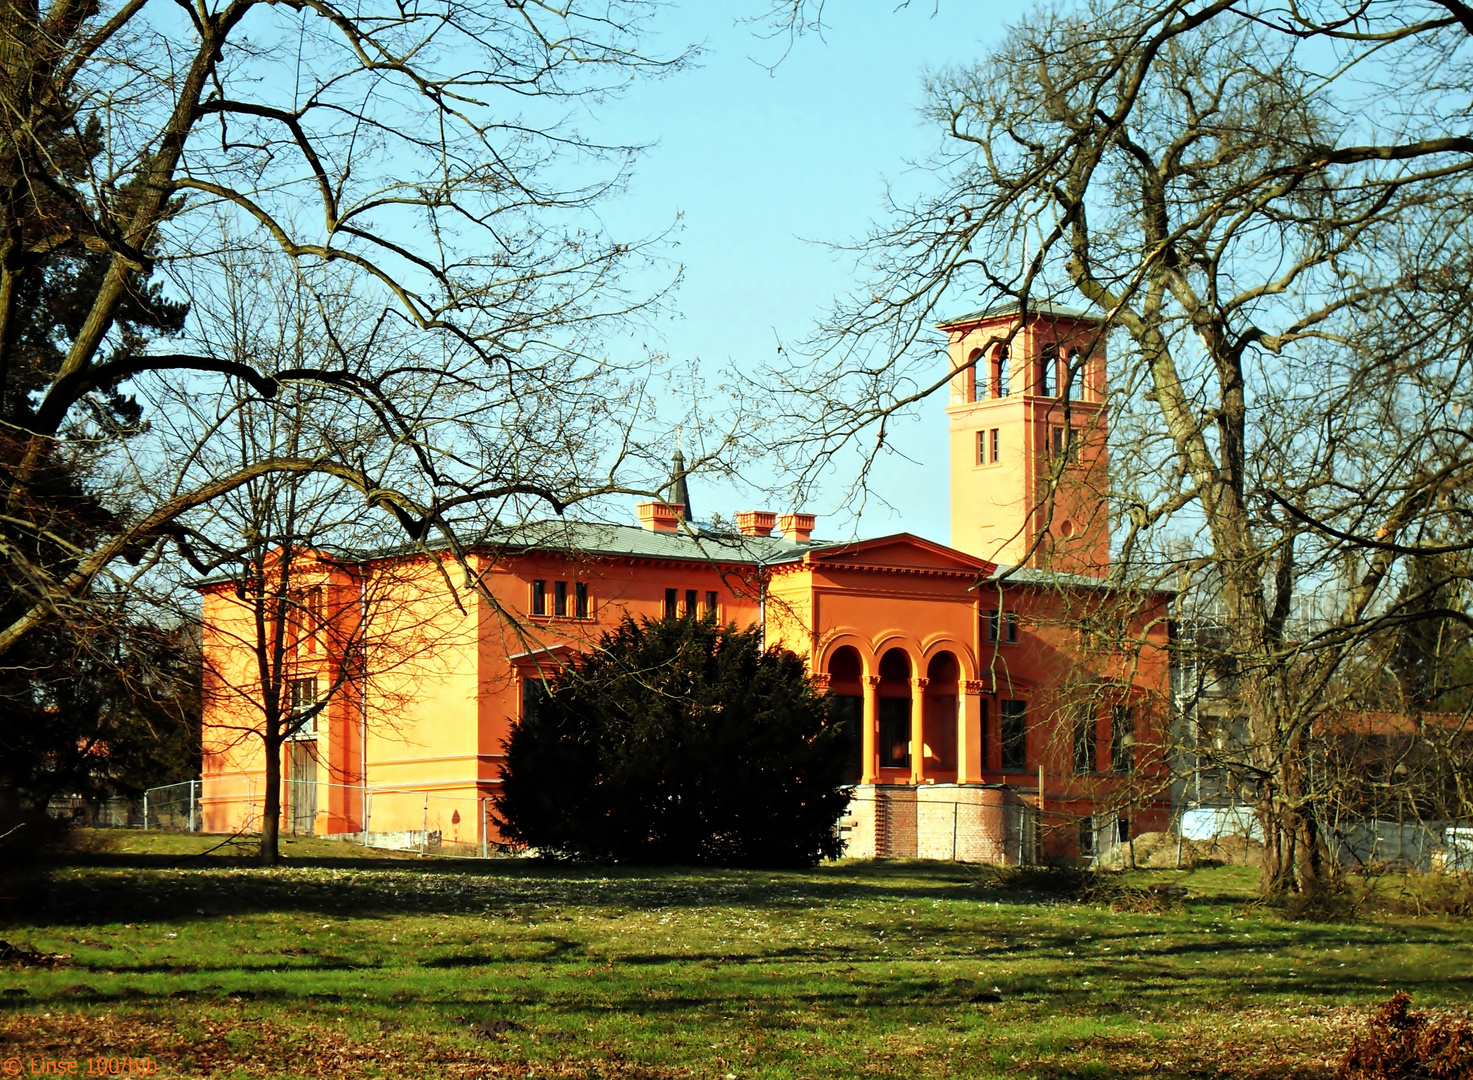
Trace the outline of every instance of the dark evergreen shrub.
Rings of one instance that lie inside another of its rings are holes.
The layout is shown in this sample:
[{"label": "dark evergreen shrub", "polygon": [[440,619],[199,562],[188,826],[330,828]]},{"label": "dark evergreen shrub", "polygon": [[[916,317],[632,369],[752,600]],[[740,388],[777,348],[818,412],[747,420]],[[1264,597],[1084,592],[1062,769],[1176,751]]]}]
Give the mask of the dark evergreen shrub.
[{"label": "dark evergreen shrub", "polygon": [[840,853],[833,827],[850,794],[840,787],[847,755],[843,726],[831,718],[828,699],[812,687],[799,656],[781,649],[762,650],[760,632],[692,618],[639,622],[626,617],[596,648],[550,681],[547,695],[513,729],[495,808],[502,835],[551,855],[608,862],[710,864],[732,866],[805,866]]}]

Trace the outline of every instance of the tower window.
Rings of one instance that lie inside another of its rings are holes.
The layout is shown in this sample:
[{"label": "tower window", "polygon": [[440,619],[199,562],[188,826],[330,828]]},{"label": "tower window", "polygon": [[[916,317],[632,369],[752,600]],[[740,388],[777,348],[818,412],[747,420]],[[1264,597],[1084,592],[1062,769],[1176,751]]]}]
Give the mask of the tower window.
[{"label": "tower window", "polygon": [[995,428],[990,430],[990,440],[991,462],[995,464],[1000,460],[1000,430]]},{"label": "tower window", "polygon": [[988,459],[987,452],[988,448],[987,431],[978,431],[976,437],[976,465],[984,465],[988,463]]},{"label": "tower window", "polygon": [[1077,464],[1079,459],[1079,434],[1077,429],[1060,427],[1052,427],[1051,432],[1051,447],[1052,455],[1055,459],[1064,458],[1068,464]]},{"label": "tower window", "polygon": [[1010,352],[1007,346],[998,346],[992,365],[991,379],[992,385],[992,396],[1000,398],[1009,396],[1009,366]]},{"label": "tower window", "polygon": [[1068,395],[1071,399],[1080,400],[1084,399],[1085,376],[1084,367],[1080,350],[1074,349],[1067,354],[1067,377],[1069,390]]},{"label": "tower window", "polygon": [[531,611],[533,615],[547,615],[546,580],[537,579],[532,582]]},{"label": "tower window", "polygon": [[969,401],[985,400],[987,396],[987,383],[985,371],[981,371],[979,378],[979,370],[983,368],[985,361],[981,349],[972,352],[968,359],[968,366],[964,374],[964,400]]},{"label": "tower window", "polygon": [[1049,397],[1054,396],[1054,381],[1057,364],[1057,346],[1051,343],[1044,346],[1038,364],[1037,392],[1040,396]]}]

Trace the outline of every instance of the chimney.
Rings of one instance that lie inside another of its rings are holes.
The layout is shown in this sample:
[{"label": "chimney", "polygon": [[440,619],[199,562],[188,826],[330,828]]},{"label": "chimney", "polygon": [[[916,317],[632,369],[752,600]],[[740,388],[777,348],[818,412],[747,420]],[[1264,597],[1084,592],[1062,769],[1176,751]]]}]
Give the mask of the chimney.
[{"label": "chimney", "polygon": [[784,538],[793,542],[804,543],[809,541],[816,522],[815,515],[803,513],[789,513],[781,516],[778,526]]},{"label": "chimney", "polygon": [[743,511],[737,513],[736,520],[740,534],[744,536],[757,537],[769,537],[778,517],[773,513],[765,511]]},{"label": "chimney", "polygon": [[684,506],[655,501],[638,504],[636,508],[641,526],[646,529],[657,532],[673,532],[678,530],[680,522],[683,518]]}]

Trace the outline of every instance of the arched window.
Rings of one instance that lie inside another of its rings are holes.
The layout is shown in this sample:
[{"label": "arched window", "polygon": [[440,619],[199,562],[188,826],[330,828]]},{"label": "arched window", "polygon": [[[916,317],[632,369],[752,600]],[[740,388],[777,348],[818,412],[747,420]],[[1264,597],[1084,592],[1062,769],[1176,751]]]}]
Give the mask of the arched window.
[{"label": "arched window", "polygon": [[993,397],[1007,397],[1009,393],[1009,364],[1010,354],[1008,346],[1002,345],[996,349],[992,363],[991,381],[992,385],[991,392]]},{"label": "arched window", "polygon": [[1036,382],[1036,392],[1039,396],[1050,397],[1054,396],[1055,378],[1058,355],[1057,344],[1049,343],[1043,347],[1038,363],[1038,368]]},{"label": "arched window", "polygon": [[987,396],[987,383],[986,374],[984,370],[984,356],[982,350],[978,349],[972,352],[968,359],[969,366],[965,375],[965,381],[966,393],[965,400],[970,401],[984,400]]},{"label": "arched window", "polygon": [[1067,357],[1067,372],[1066,376],[1069,398],[1082,401],[1085,397],[1085,381],[1084,359],[1079,349],[1071,349]]}]

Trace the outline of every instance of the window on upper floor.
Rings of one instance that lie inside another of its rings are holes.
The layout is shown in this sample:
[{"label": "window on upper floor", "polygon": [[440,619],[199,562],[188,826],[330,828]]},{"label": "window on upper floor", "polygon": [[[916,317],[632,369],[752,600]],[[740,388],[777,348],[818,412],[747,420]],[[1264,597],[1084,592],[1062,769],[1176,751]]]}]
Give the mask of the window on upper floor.
[{"label": "window on upper floor", "polygon": [[996,464],[1000,459],[1000,429],[995,428],[990,430],[989,436],[990,438],[991,463]]},{"label": "window on upper floor", "polygon": [[1086,373],[1084,369],[1084,357],[1078,348],[1068,351],[1066,371],[1065,376],[1068,388],[1068,398],[1076,400],[1083,400],[1086,396]]},{"label": "window on upper floor", "polygon": [[719,619],[719,599],[717,590],[706,591],[704,614],[714,619]]},{"label": "window on upper floor", "polygon": [[1054,459],[1064,458],[1068,464],[1077,464],[1079,460],[1079,451],[1080,441],[1078,429],[1056,426],[1051,428],[1051,441],[1050,452]]},{"label": "window on upper floor", "polygon": [[978,401],[987,399],[987,374],[985,370],[985,361],[983,351],[979,349],[972,351],[968,359],[968,367],[964,375],[964,401]]},{"label": "window on upper floor", "polygon": [[664,617],[668,619],[673,619],[679,616],[678,607],[679,597],[678,590],[673,588],[666,588],[664,594]]},{"label": "window on upper floor", "polygon": [[1039,396],[1050,397],[1054,396],[1058,354],[1057,345],[1048,342],[1042,349],[1037,366],[1036,392]]},{"label": "window on upper floor", "polygon": [[1010,380],[1009,369],[1010,351],[1007,345],[998,346],[991,364],[991,396],[998,398],[1009,396],[1010,388],[1009,384]]},{"label": "window on upper floor", "polygon": [[532,583],[531,596],[531,615],[547,615],[547,582],[542,579],[534,579]]},{"label": "window on upper floor", "polygon": [[698,613],[697,605],[698,591],[693,589],[685,590],[683,615],[688,618],[695,618]]},{"label": "window on upper floor", "polygon": [[1018,639],[1018,625],[1016,613],[1011,611],[999,611],[994,609],[984,612],[983,620],[984,626],[984,640],[990,643],[1016,643]]},{"label": "window on upper floor", "polygon": [[575,617],[582,619],[590,617],[589,593],[587,583],[578,581],[575,585]]},{"label": "window on upper floor", "polygon": [[558,617],[566,617],[568,613],[568,585],[566,581],[558,580],[553,583],[553,614]]}]

